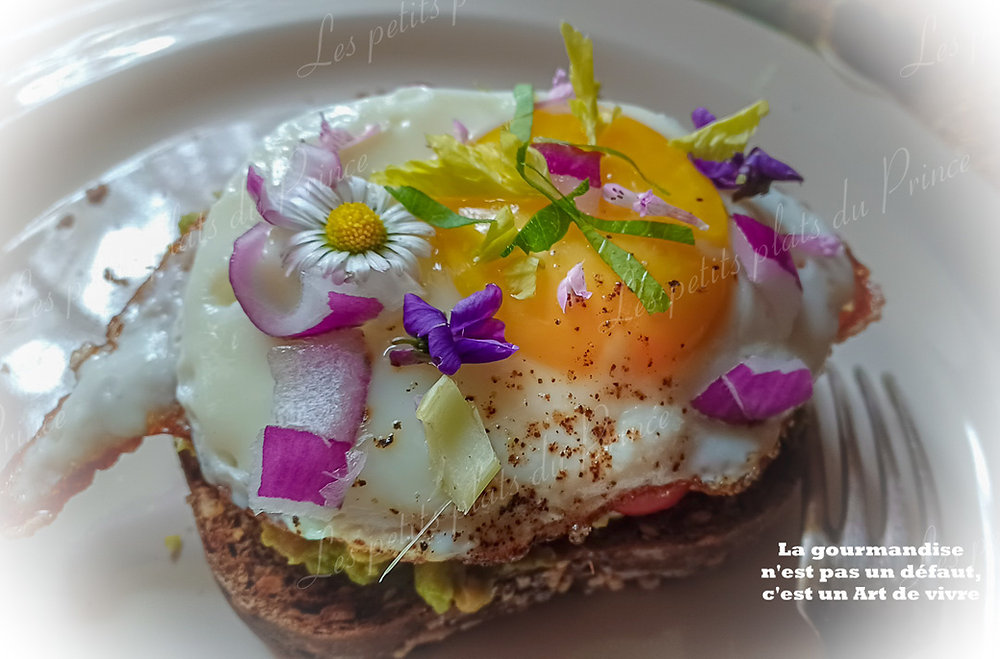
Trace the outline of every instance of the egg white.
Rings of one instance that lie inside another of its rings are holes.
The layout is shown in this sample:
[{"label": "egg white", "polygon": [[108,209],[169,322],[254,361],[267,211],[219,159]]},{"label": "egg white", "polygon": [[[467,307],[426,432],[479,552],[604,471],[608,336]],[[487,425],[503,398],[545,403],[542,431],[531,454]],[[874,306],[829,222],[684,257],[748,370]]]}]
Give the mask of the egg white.
[{"label": "egg white", "polygon": [[[368,461],[340,511],[329,523],[306,519],[288,522],[307,538],[334,537],[381,552],[395,553],[405,548],[435,512],[446,511],[411,551],[431,560],[493,557],[525,550],[536,537],[563,533],[598,510],[614,495],[638,487],[696,478],[710,486],[740,481],[776,449],[783,419],[741,428],[708,419],[689,409],[689,401],[714,378],[749,355],[802,359],[818,376],[837,331],[838,311],[852,296],[851,264],[842,255],[799,262],[805,304],[792,326],[778,326],[764,309],[754,285],[740,276],[725,322],[705,344],[687,379],[654,390],[615,396],[614,377],[568,381],[565,374],[517,355],[496,364],[464,367],[454,379],[480,410],[501,464],[501,472],[468,516],[456,513],[436,487],[420,422],[414,417],[415,401],[440,375],[433,367],[394,368],[381,356],[390,339],[403,333],[398,312],[385,314],[364,327],[373,366],[366,421],[358,441]],[[191,421],[195,446],[208,480],[229,487],[235,502],[244,506],[252,457],[250,449],[262,428],[272,422],[273,382],[266,360],[267,350],[282,343],[254,329],[228,288],[228,263],[234,239],[260,219],[244,190],[245,177],[241,171],[209,213],[184,297],[177,395]],[[343,154],[345,164],[361,177],[388,165],[428,156],[424,135],[450,132],[453,118],[460,118],[477,136],[508,120],[514,111],[512,94],[412,88],[322,110],[333,124],[355,131],[375,122],[383,128],[379,136]],[[281,125],[250,158],[277,182],[284,175],[291,152],[299,141],[316,139],[319,111]],[[449,309],[460,296],[443,272],[430,272],[424,284],[427,300],[442,308]],[[624,104],[623,112],[668,136],[685,132],[675,120]],[[774,216],[774,204],[793,202],[773,192],[758,203],[757,214]],[[781,220],[796,225],[799,207],[788,207]]]}]

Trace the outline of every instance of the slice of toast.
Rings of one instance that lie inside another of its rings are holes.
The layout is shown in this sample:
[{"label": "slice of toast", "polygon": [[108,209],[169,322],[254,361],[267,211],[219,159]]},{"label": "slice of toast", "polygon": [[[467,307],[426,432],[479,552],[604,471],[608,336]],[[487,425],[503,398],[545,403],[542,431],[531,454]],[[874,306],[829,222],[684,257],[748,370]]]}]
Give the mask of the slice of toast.
[{"label": "slice of toast", "polygon": [[415,592],[410,565],[400,564],[385,582],[359,586],[340,574],[312,578],[302,565],[291,566],[280,554],[260,543],[263,519],[232,503],[226,490],[204,481],[195,455],[189,449],[178,452],[192,493],[189,497],[207,558],[218,584],[238,615],[282,657],[401,657],[417,646],[440,640],[453,633],[500,615],[519,611],[563,593],[623,588],[627,584],[654,585],[663,577],[683,577],[719,564],[738,547],[744,547],[772,522],[792,512],[801,465],[800,424],[794,421],[785,430],[781,452],[753,485],[737,495],[717,496],[691,492],[675,507],[651,515],[616,519],[578,545],[564,539],[543,544],[545,558],[514,574],[498,575],[490,603],[474,613],[463,613],[453,607],[440,616]]}]

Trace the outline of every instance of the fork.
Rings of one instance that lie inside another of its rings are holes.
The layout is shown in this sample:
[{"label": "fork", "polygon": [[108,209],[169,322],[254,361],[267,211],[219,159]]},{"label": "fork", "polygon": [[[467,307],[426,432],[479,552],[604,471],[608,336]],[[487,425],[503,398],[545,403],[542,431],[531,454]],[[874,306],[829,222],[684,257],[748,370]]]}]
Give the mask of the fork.
[{"label": "fork", "polygon": [[[854,394],[848,381],[831,365],[826,376],[817,383],[817,393],[807,411],[807,469],[803,483],[803,531],[798,590],[811,589],[812,599],[797,600],[798,613],[814,628],[828,657],[911,656],[914,649],[927,646],[933,631],[930,621],[916,622],[928,611],[925,602],[894,600],[893,595],[904,584],[898,573],[901,566],[922,562],[919,557],[849,557],[824,551],[821,557],[813,555],[814,548],[837,546],[918,546],[941,535],[940,505],[930,463],[911,414],[893,377],[883,374],[881,391],[862,368],[853,369]],[[865,441],[875,454],[875,474],[866,471],[861,451]],[[848,602],[821,598],[824,591],[833,598],[843,590]],[[831,448],[823,437],[835,436],[836,446]],[[827,480],[834,471],[835,489]],[[837,503],[837,513],[831,511],[830,503]]]}]

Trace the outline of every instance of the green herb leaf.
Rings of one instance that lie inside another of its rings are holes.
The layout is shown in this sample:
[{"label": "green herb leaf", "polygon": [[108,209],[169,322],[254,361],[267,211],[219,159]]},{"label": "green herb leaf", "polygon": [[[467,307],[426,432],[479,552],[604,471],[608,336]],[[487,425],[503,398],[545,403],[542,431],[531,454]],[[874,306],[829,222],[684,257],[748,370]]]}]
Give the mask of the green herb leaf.
[{"label": "green herb leaf", "polygon": [[475,262],[489,262],[499,258],[507,247],[514,241],[518,232],[513,213],[509,206],[500,210],[494,218],[475,256]]},{"label": "green herb leaf", "polygon": [[604,124],[598,108],[597,99],[601,85],[594,79],[593,46],[592,40],[584,36],[564,21],[560,27],[570,64],[569,76],[576,98],[570,100],[569,105],[572,112],[580,121],[590,143],[594,143]]},{"label": "green herb leaf", "polygon": [[697,158],[716,161],[726,160],[736,153],[745,151],[748,140],[756,130],[762,117],[768,114],[769,108],[767,101],[762,100],[736,113],[710,123],[684,137],[670,140],[670,144],[682,149]]},{"label": "green herb leaf", "polygon": [[[669,308],[670,300],[663,288],[635,258],[631,253],[619,247],[600,234],[591,222],[595,220],[599,223],[606,222],[582,213],[575,205],[571,196],[563,196],[556,190],[555,195],[539,182],[530,180],[525,172],[526,166],[525,159],[529,144],[525,143],[518,149],[516,163],[517,172],[531,185],[554,202],[549,208],[555,207],[579,227],[592,247],[599,255],[637,296],[644,307],[651,314],[665,311]],[[584,180],[571,194],[574,196],[585,193],[589,185]],[[637,225],[628,226],[626,222],[621,228],[630,229]],[[546,180],[547,185],[555,190],[550,180]],[[535,169],[535,174],[542,174]]]},{"label": "green herb leaf", "polygon": [[647,311],[652,314],[666,311],[670,304],[670,298],[661,285],[631,253],[617,246],[585,221],[578,221],[577,225],[595,251],[636,295]]},{"label": "green herb leaf", "polygon": [[442,228],[453,228],[492,220],[475,219],[460,215],[431,198],[420,190],[410,186],[393,187],[385,186],[386,190],[412,214],[416,217],[435,227]]},{"label": "green herb leaf", "polygon": [[515,247],[520,247],[526,254],[545,251],[565,236],[572,219],[563,209],[553,203],[544,207],[534,214],[518,233],[514,239],[500,254],[505,257],[510,254]]},{"label": "green herb leaf", "polygon": [[534,94],[533,87],[529,84],[519,84],[514,87],[514,96],[516,105],[515,114],[510,126],[510,131],[520,142],[527,142],[530,140],[534,107]]},{"label": "green herb leaf", "polygon": [[371,182],[383,185],[415,187],[424,190],[432,190],[437,197],[468,197],[481,196],[489,198],[534,195],[534,190],[519,175],[513,165],[517,140],[503,130],[500,142],[466,145],[449,135],[427,135],[428,146],[435,152],[436,157],[425,160],[413,160],[401,165],[392,165],[370,177]]},{"label": "green herb leaf", "polygon": [[506,292],[516,299],[525,299],[534,296],[536,289],[537,273],[542,261],[536,256],[519,254],[507,259],[503,270],[507,285]]},{"label": "green herb leaf", "polygon": [[645,220],[631,220],[609,221],[586,215],[586,220],[599,231],[606,232],[659,239],[691,245],[695,244],[693,230],[688,226]]},{"label": "green herb leaf", "polygon": [[588,151],[594,151],[622,159],[631,166],[640,177],[649,185],[660,194],[664,196],[670,196],[670,192],[647,177],[642,171],[634,160],[626,154],[613,148],[595,145],[579,144],[573,143],[547,138],[540,138],[534,141],[537,143],[541,142],[559,144],[573,147]]}]

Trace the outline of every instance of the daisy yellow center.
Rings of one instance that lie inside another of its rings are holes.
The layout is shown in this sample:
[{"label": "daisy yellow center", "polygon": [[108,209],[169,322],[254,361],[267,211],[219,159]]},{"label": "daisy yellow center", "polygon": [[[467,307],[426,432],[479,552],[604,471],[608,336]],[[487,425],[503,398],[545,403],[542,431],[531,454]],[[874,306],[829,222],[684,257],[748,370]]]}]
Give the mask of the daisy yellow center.
[{"label": "daisy yellow center", "polygon": [[355,254],[375,249],[383,245],[387,236],[387,231],[379,215],[364,203],[353,202],[340,205],[329,213],[325,227],[325,232],[329,246],[336,250]]}]

